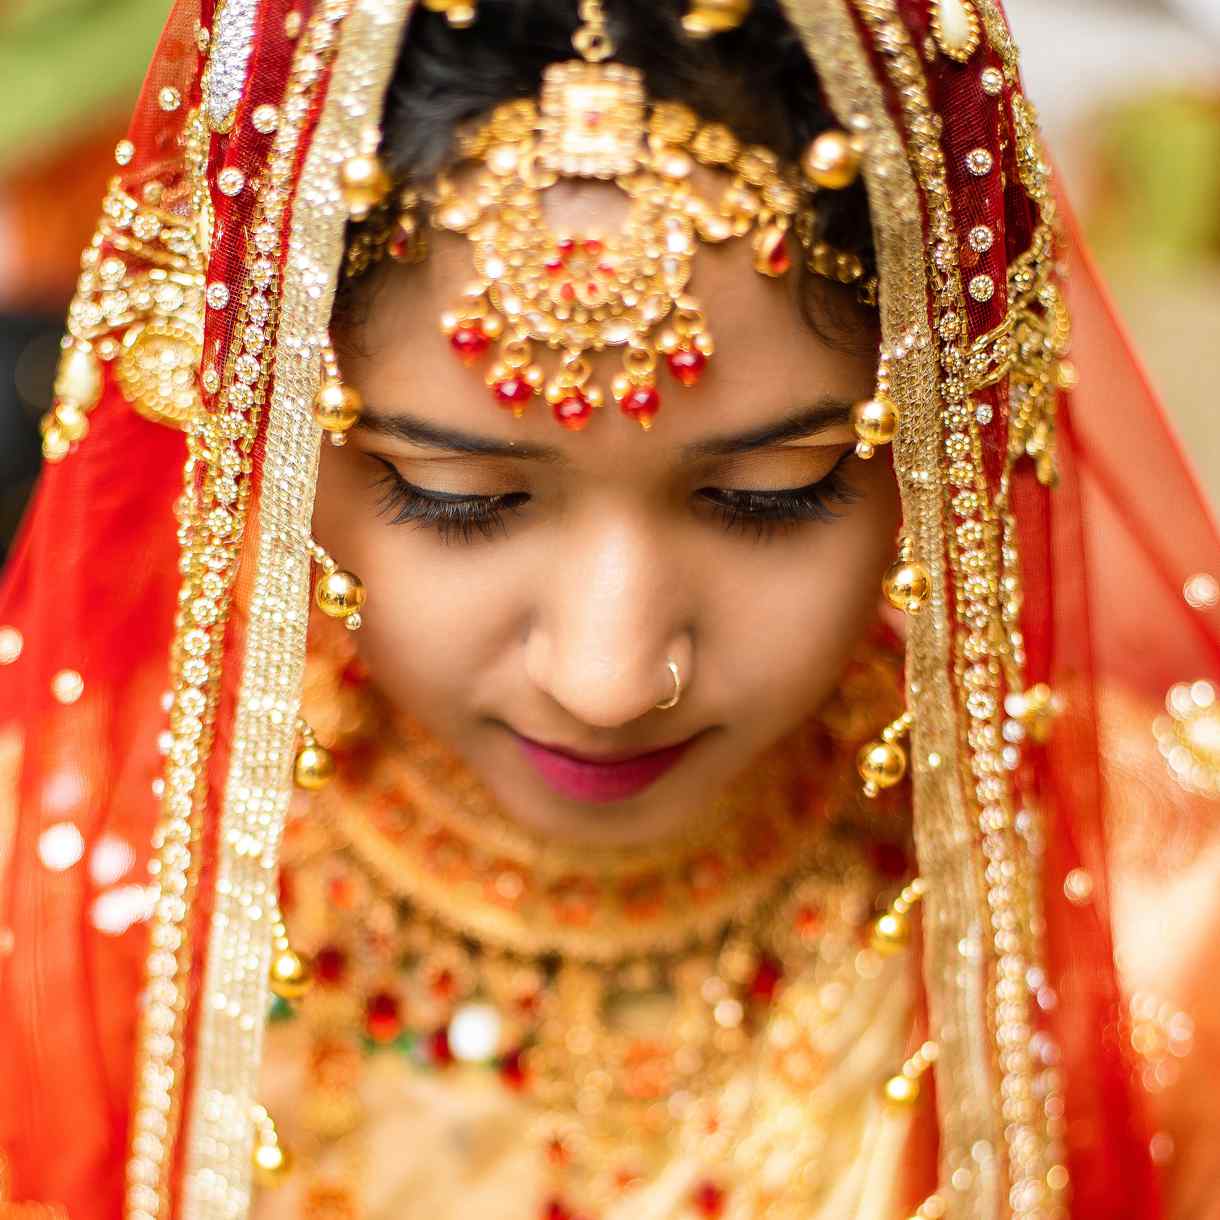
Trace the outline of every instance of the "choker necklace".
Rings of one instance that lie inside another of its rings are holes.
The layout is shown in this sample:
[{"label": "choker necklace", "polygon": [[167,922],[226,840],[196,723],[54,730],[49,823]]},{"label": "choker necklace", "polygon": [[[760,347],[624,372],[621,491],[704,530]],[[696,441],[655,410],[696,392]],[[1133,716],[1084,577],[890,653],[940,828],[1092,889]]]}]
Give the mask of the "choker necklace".
[{"label": "choker necklace", "polygon": [[[511,1214],[530,1220],[594,1220],[662,1182],[677,1162],[699,1167],[685,1194],[692,1215],[718,1216],[731,1198],[759,1190],[760,1165],[788,1144],[761,1136],[777,1113],[800,1114],[807,1140],[826,1125],[810,1114],[833,1051],[879,1023],[887,1031],[882,1079],[900,1063],[909,1031],[907,965],[891,952],[904,937],[877,936],[877,918],[901,889],[906,857],[901,818],[855,797],[853,743],[838,741],[819,721],[768,753],[692,834],[641,849],[569,847],[541,841],[506,818],[474,777],[419,726],[391,717],[349,663],[328,704],[346,730],[335,784],[304,802],[285,839],[282,945],[308,954],[313,985],[282,984],[273,1019],[305,1028],[309,1049],[302,1119],[310,1192],[360,1191],[317,1167],[365,1121],[361,1084],[370,1066],[395,1060],[408,1073],[450,1079],[456,1090],[481,1077],[520,1106],[522,1130],[536,1154],[538,1197]],[[897,678],[890,663],[871,663],[880,697],[894,698]],[[903,890],[908,909],[922,890]]]}]

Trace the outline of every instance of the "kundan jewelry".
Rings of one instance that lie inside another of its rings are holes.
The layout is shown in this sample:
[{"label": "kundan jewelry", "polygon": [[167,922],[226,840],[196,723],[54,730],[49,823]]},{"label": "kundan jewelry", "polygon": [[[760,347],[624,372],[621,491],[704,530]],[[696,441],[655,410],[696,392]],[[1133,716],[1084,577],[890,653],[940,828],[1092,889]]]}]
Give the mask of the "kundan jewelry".
[{"label": "kundan jewelry", "polygon": [[[344,166],[340,178],[354,221],[370,223],[354,240],[347,270],[356,275],[376,261],[383,247],[405,262],[420,258],[421,207],[428,206],[434,227],[468,238],[477,277],[440,322],[457,357],[472,366],[499,345],[485,379],[496,403],[520,417],[537,395],[545,396],[557,420],[572,431],[584,428],[608,395],[593,379],[590,354],[612,347],[624,348],[622,368],[608,388],[621,411],[648,430],[661,407],[660,364],[684,387],[696,386],[716,349],[699,300],[692,292],[693,260],[701,242],[717,244],[752,234],[755,271],[770,278],[784,277],[794,265],[793,240],[803,248],[809,269],[849,284],[865,273],[859,257],[837,251],[816,237],[811,201],[814,191],[844,189],[858,177],[862,148],[859,138],[838,130],[821,133],[798,166],[784,165],[771,149],[743,143],[722,124],[701,122],[684,104],[647,101],[641,72],[611,60],[614,50],[599,0],[584,0],[573,44],[582,57],[547,68],[540,99],[506,102],[460,141],[456,167],[472,167],[473,182],[446,172],[427,190],[409,189],[398,198],[396,217],[384,206],[391,186],[371,147]],[[599,180],[616,185],[628,199],[627,217],[618,232],[555,230],[541,202],[544,192],[563,180]],[[711,33],[740,23],[748,6],[707,4],[687,15]],[[730,175],[720,199],[710,202],[694,185],[697,165]],[[559,368],[548,374],[536,360],[536,344],[559,353]]]}]

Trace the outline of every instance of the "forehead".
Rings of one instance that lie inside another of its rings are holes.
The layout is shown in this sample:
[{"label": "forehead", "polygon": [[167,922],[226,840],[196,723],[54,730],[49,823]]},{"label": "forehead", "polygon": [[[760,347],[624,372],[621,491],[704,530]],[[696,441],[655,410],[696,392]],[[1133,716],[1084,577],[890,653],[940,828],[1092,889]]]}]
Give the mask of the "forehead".
[{"label": "forehead", "polygon": [[[689,290],[698,300],[716,349],[699,384],[686,389],[661,364],[656,377],[663,404],[649,435],[620,414],[611,396],[582,433],[569,433],[554,421],[545,399],[535,396],[520,419],[497,407],[483,379],[495,352],[470,367],[459,361],[440,329],[440,315],[454,307],[476,278],[470,242],[459,236],[433,231],[426,261],[410,267],[386,263],[374,274],[366,308],[343,363],[374,409],[383,413],[396,411],[490,435],[564,447],[588,445],[591,438],[625,433],[656,448],[756,426],[823,397],[852,398],[868,394],[874,367],[868,314],[840,298],[835,318],[848,321],[842,342],[828,343],[811,328],[806,311],[808,284],[795,270],[777,280],[755,272],[749,238],[698,247]],[[546,220],[558,233],[601,238],[618,232],[626,208],[618,188],[600,183],[564,184],[545,193]],[[606,389],[623,366],[623,346],[588,354],[595,382]],[[534,357],[549,377],[559,368],[561,354],[534,343]],[[846,292],[837,286],[817,285],[812,308],[833,294]]]}]

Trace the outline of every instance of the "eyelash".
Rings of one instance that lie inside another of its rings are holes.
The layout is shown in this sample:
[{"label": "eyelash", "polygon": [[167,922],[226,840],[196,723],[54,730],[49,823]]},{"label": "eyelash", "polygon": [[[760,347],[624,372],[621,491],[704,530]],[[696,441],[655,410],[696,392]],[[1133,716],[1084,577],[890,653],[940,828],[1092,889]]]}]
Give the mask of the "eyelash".
[{"label": "eyelash", "polygon": [[[848,483],[841,470],[852,452],[848,449],[830,472],[811,485],[780,492],[759,492],[701,488],[698,494],[710,506],[728,532],[752,530],[760,541],[809,521],[828,523],[842,517],[833,505],[847,506],[858,500],[862,494]],[[435,529],[443,542],[472,542],[475,532],[488,539],[506,531],[505,514],[519,511],[530,497],[525,493],[485,496],[463,496],[427,491],[406,481],[388,460],[375,458],[387,470],[374,484],[383,488],[380,509],[391,525],[412,524]]]}]

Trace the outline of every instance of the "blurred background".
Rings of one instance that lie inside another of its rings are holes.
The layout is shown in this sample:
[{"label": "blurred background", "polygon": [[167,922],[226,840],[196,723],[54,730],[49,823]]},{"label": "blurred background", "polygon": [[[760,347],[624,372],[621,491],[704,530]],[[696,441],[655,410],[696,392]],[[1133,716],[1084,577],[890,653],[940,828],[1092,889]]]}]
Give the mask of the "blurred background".
[{"label": "blurred background", "polygon": [[[1220,502],[1220,412],[1212,405],[1220,379],[1220,0],[1007,0],[1006,7],[1023,50],[1027,91],[1039,108],[1049,143],[1090,241],[1154,382],[1159,386],[1214,502]],[[48,401],[62,318],[119,140],[170,0],[0,0],[0,563],[37,474],[39,455],[37,422]]]}]

